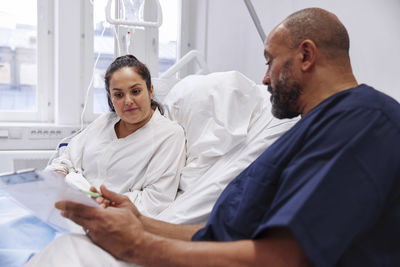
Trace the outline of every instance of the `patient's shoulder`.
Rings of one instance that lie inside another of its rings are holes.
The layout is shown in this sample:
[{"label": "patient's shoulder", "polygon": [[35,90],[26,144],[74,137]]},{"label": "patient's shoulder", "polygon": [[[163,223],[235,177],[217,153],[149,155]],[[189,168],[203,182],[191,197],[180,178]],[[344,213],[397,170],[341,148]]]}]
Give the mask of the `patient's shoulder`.
[{"label": "patient's shoulder", "polygon": [[83,127],[83,129],[80,134],[87,134],[88,132],[92,132],[93,130],[98,131],[99,131],[103,130],[111,125],[115,124],[119,119],[118,115],[114,112],[106,112],[108,113],[103,113],[99,115],[96,119],[87,125]]}]

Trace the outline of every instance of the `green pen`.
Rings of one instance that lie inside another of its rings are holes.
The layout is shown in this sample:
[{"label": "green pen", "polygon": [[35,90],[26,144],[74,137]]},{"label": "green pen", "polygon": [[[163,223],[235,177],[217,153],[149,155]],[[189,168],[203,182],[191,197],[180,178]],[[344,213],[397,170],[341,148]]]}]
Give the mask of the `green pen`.
[{"label": "green pen", "polygon": [[90,197],[97,198],[95,197],[100,197],[102,196],[101,193],[98,193],[90,191],[85,190],[81,190],[82,192],[90,196]]}]

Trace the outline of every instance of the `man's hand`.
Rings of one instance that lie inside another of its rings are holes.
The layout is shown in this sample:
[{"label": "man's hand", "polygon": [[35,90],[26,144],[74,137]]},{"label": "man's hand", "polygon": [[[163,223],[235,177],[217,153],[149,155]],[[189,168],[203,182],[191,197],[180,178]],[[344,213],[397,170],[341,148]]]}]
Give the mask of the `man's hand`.
[{"label": "man's hand", "polygon": [[[134,246],[142,241],[144,234],[143,226],[139,219],[135,216],[131,209],[130,205],[128,205],[124,201],[120,203],[120,206],[116,207],[111,206],[105,209],[93,207],[91,207],[81,204],[68,201],[56,202],[56,208],[62,210],[61,214],[65,217],[70,219],[84,228],[89,238],[95,243],[119,259],[130,260],[132,255],[132,251],[135,251]],[[134,207],[132,203],[130,204]]]}]

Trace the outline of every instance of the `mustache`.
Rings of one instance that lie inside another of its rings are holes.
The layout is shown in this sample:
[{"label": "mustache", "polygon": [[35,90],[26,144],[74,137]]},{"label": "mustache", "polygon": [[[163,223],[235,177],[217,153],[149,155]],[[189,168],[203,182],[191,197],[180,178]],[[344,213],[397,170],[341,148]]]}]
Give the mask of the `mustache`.
[{"label": "mustache", "polygon": [[269,84],[267,87],[268,92],[272,94],[272,90],[273,90],[271,86]]}]

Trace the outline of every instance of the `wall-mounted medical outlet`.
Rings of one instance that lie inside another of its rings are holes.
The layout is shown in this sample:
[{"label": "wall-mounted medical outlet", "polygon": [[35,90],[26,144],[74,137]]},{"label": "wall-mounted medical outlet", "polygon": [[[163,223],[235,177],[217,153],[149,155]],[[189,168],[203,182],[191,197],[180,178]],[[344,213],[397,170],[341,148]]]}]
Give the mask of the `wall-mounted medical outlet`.
[{"label": "wall-mounted medical outlet", "polygon": [[14,125],[10,126],[0,125],[0,150],[30,150],[35,149],[41,150],[52,149],[56,149],[58,143],[64,138],[71,136],[79,130],[79,126],[47,126],[43,125],[37,126],[20,126]]},{"label": "wall-mounted medical outlet", "polygon": [[77,131],[74,129],[52,128],[31,128],[29,132],[28,133],[29,139],[61,139],[68,136],[72,135]]}]

